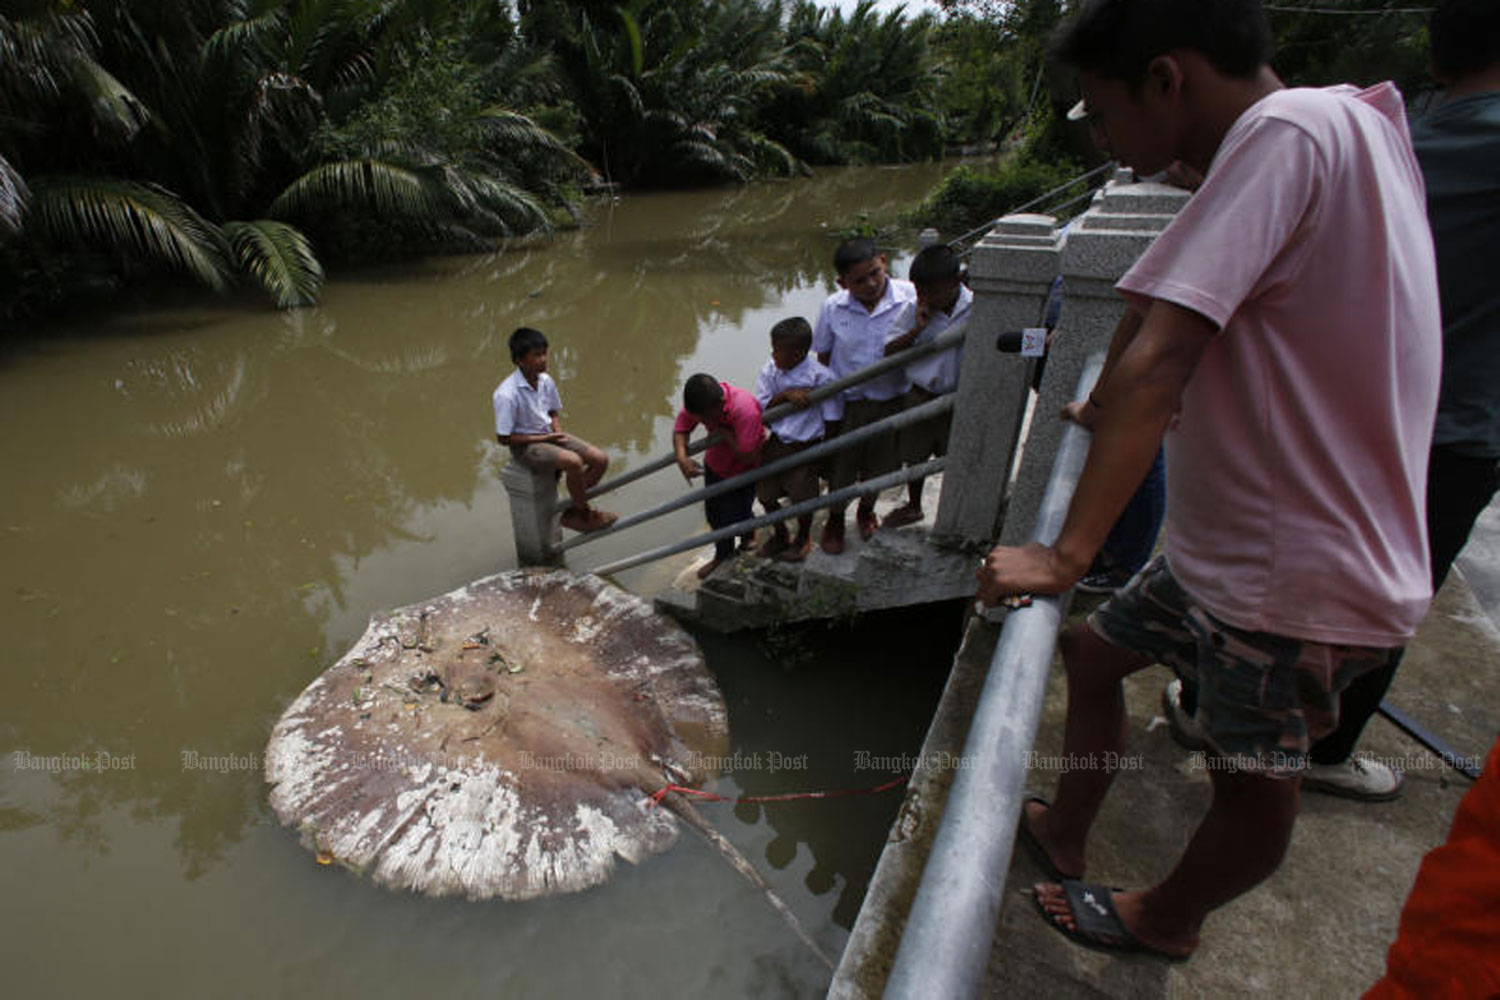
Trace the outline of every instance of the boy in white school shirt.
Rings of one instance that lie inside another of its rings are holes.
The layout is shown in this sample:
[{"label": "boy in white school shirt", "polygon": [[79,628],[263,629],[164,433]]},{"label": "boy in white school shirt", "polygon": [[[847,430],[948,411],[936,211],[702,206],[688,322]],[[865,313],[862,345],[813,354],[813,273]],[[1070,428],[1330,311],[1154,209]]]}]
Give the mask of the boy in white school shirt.
[{"label": "boy in white school shirt", "polygon": [[[807,402],[808,393],[835,380],[830,370],[809,354],[813,337],[812,328],[802,316],[779,321],[771,330],[772,358],[766,362],[759,376],[755,395],[764,410],[788,402],[803,408],[771,423],[762,454],[763,465],[806,449],[823,440],[827,423],[837,423],[843,416],[842,398],[836,394],[810,407]],[[817,466],[809,464],[760,481],[755,495],[768,513],[779,509],[779,498],[784,494],[792,505],[818,496],[820,489]],[[812,513],[798,516],[796,536],[789,539],[785,521],[775,524],[771,538],[760,547],[757,554],[790,562],[802,561],[811,549]]]},{"label": "boy in white school shirt", "polygon": [[[967,320],[973,299],[972,291],[962,284],[959,259],[947,245],[937,244],[923,248],[910,264],[909,275],[918,295],[908,322],[897,321],[895,330],[909,324],[909,329],[889,339],[884,352],[889,355],[932,340],[955,324]],[[909,409],[955,391],[958,383],[960,350],[959,346],[909,362],[905,370],[911,386],[905,398],[904,408]],[[910,466],[946,454],[952,411],[904,428],[898,436],[900,458]],[[885,516],[885,526],[895,528],[923,520],[922,495],[925,478],[908,482],[908,502]]]},{"label": "boy in white school shirt", "polygon": [[548,340],[540,331],[523,326],[512,333],[508,343],[516,370],[495,389],[492,398],[498,442],[509,447],[515,460],[537,471],[562,473],[573,504],[561,516],[561,525],[580,532],[599,531],[616,521],[616,515],[589,506],[586,492],[601,480],[608,466],[608,457],[601,449],[561,430],[556,417],[563,406],[555,382],[547,373]]}]

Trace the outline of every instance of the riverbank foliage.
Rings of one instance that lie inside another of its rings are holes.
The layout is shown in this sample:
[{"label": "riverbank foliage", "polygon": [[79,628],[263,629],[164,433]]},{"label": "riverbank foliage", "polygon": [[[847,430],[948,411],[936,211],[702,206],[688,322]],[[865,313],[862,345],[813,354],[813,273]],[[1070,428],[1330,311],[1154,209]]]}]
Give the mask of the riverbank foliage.
[{"label": "riverbank foliage", "polygon": [[[325,264],[494,245],[500,239],[570,223],[588,191],[687,186],[797,176],[813,165],[902,162],[1025,139],[1000,201],[1049,181],[1084,152],[1077,136],[1061,142],[1045,62],[1046,39],[1066,9],[1062,0],[941,0],[942,16],[859,5],[847,13],[804,0],[15,0],[0,0],[0,325],[30,318],[134,285],[187,278],[219,290],[252,289],[282,308],[316,301]],[[1337,45],[1314,15],[1294,15],[1282,30],[1301,79],[1378,63],[1394,50],[1407,68],[1426,44],[1408,17],[1343,35]],[[976,200],[956,182],[946,201]]]}]

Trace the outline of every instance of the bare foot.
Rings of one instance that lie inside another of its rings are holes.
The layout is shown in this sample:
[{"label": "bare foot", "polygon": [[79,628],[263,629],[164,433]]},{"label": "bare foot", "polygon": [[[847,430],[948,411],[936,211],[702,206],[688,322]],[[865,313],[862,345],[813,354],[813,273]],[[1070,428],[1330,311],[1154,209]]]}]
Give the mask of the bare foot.
[{"label": "bare foot", "polygon": [[776,558],[780,561],[793,563],[803,561],[810,552],[812,542],[810,534],[796,536],[790,544],[789,548],[778,554]]},{"label": "bare foot", "polygon": [[773,558],[787,549],[790,544],[790,540],[786,532],[775,532],[756,550],[756,554],[763,558]]},{"label": "bare foot", "polygon": [[587,512],[588,527],[583,530],[590,531],[598,531],[611,526],[618,519],[618,515],[611,512],[600,510],[596,508],[591,508]]},{"label": "bare foot", "polygon": [[[1136,944],[1170,958],[1181,959],[1190,956],[1200,943],[1197,935],[1185,938],[1168,936],[1155,931],[1143,917],[1143,901],[1146,891],[1110,891],[1110,899],[1119,923],[1128,937]],[[1033,887],[1037,905],[1051,922],[1059,928],[1069,932],[1077,931],[1078,922],[1069,901],[1065,887],[1056,883],[1038,883]],[[1119,950],[1133,950],[1125,943]]]},{"label": "bare foot", "polygon": [[1087,869],[1083,851],[1067,849],[1056,843],[1048,830],[1047,817],[1049,807],[1034,797],[1024,804],[1022,820],[1034,841],[1051,862],[1053,869],[1061,878],[1080,879]]},{"label": "bare foot", "polygon": [[830,555],[839,555],[845,550],[845,522],[842,514],[837,515],[830,515],[825,523],[820,544],[823,551]]}]

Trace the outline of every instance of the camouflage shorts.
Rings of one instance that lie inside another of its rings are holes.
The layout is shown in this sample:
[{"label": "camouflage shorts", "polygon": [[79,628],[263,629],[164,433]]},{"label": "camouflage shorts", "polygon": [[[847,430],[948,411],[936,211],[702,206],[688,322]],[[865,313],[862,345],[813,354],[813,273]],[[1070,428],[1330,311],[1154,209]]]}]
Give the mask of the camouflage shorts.
[{"label": "camouflage shorts", "polygon": [[1215,765],[1277,777],[1294,777],[1303,770],[1309,745],[1337,726],[1340,694],[1356,676],[1389,663],[1401,649],[1333,645],[1244,630],[1224,623],[1196,604],[1173,577],[1161,554],[1091,615],[1087,622],[1094,632],[1110,643],[1166,665],[1198,687],[1198,720],[1211,747],[1224,759]]}]

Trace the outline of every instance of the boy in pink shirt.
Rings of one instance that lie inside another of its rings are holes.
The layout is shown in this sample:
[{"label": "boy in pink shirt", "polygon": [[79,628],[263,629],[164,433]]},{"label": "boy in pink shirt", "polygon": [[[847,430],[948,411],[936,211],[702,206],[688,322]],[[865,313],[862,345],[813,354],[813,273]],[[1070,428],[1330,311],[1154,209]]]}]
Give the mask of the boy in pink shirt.
[{"label": "boy in pink shirt", "polygon": [[[673,440],[676,463],[687,481],[701,474],[707,487],[760,465],[762,444],[765,438],[761,406],[753,394],[699,372],[690,377],[684,386],[684,404],[674,423]],[[705,512],[711,528],[716,530],[753,517],[754,484],[747,484],[705,500]],[[724,431],[726,438],[705,450],[703,466],[686,453],[691,431],[701,423],[710,434]],[[730,537],[715,541],[715,558],[698,570],[699,579],[705,578],[736,554],[734,538]],[[742,538],[742,547],[749,548],[755,539],[751,532]]]},{"label": "boy in pink shirt", "polygon": [[[1195,950],[1205,916],[1275,872],[1291,837],[1307,748],[1336,724],[1340,692],[1356,675],[1388,665],[1415,631],[1430,598],[1423,506],[1427,448],[1436,406],[1440,347],[1436,278],[1420,175],[1394,87],[1286,90],[1267,64],[1271,36],[1258,0],[1088,0],[1058,42],[1060,60],[1075,66],[1096,142],[1138,173],[1155,173],[1177,159],[1206,174],[1202,187],[1117,286],[1143,322],[1123,325],[1093,393],[1095,437],[1064,526],[1054,544],[994,549],[980,573],[980,598],[992,604],[1007,593],[1064,591],[1080,578],[1152,460],[1169,422],[1167,551],[1061,641],[1069,683],[1064,753],[1099,764],[1063,774],[1053,805],[1035,799],[1024,806],[1018,837],[1057,880],[1036,886],[1036,906],[1058,931],[1088,945],[1185,958]],[[1164,663],[1197,685],[1215,798],[1180,860],[1162,883],[1127,893],[1082,881],[1087,835],[1124,746],[1123,677],[1153,663]]]}]

